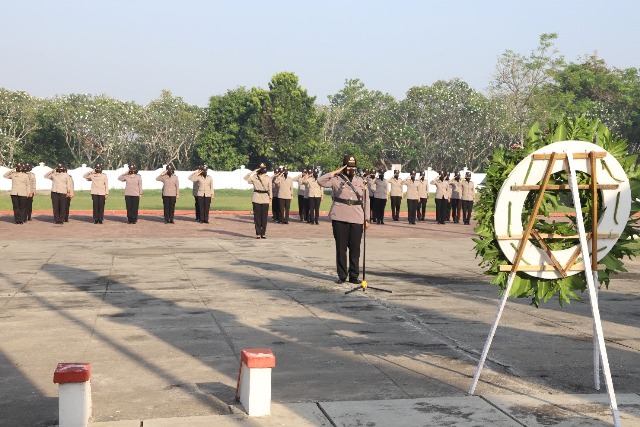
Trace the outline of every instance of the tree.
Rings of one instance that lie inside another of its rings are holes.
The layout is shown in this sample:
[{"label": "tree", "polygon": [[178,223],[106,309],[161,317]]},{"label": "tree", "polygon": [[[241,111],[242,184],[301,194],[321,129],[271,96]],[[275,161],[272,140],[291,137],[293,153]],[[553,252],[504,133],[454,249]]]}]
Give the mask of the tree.
[{"label": "tree", "polygon": [[19,91],[15,92],[0,88],[0,164],[7,166],[13,165],[16,157],[22,154],[21,147],[30,133],[37,129],[39,125],[38,120],[38,112],[41,103],[39,99],[33,97],[25,92]]},{"label": "tree", "polygon": [[544,109],[537,108],[540,104],[544,105],[544,101],[539,97],[541,86],[552,83],[552,73],[564,65],[563,57],[558,55],[558,51],[554,47],[553,42],[557,37],[557,33],[549,33],[540,35],[539,45],[527,56],[509,50],[505,51],[499,59],[489,89],[490,94],[504,102],[514,127],[514,133],[518,135],[519,143],[523,143],[526,130],[532,121],[539,120],[547,121],[548,117],[544,117]]}]

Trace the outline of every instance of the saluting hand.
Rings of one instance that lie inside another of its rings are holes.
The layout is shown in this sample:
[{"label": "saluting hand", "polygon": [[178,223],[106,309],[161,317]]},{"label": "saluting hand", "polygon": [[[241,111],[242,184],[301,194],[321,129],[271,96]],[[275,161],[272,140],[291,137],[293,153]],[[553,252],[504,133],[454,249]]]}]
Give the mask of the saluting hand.
[{"label": "saluting hand", "polygon": [[348,165],[345,165],[336,170],[330,173],[334,176],[342,172],[347,166]]}]

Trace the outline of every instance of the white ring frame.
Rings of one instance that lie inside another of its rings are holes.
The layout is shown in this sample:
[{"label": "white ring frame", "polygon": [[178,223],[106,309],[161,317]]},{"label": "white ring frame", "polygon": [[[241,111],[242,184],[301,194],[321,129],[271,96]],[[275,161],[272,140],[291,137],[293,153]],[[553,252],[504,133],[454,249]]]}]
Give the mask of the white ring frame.
[{"label": "white ring frame", "polygon": [[[604,211],[598,221],[598,247],[597,260],[601,260],[614,246],[627,223],[631,208],[631,194],[629,181],[623,168],[614,156],[595,144],[583,141],[560,141],[546,146],[536,151],[525,158],[515,167],[504,182],[498,194],[494,212],[494,224],[496,236],[514,236],[523,235],[522,210],[529,191],[512,191],[511,186],[534,185],[541,183],[549,161],[533,160],[533,154],[568,153],[587,153],[591,151],[608,153],[604,159],[608,168],[604,168],[600,158],[596,162],[597,184],[617,184],[619,188],[611,190],[605,189],[598,190],[601,197]],[[544,250],[535,246],[528,240],[520,263],[538,266],[554,265]],[[509,261],[513,264],[521,238],[496,239],[500,248]],[[563,250],[551,251],[562,267],[566,265],[577,248],[575,246]],[[544,271],[524,271],[529,275],[544,279],[557,279],[563,276],[556,269]],[[589,159],[573,159],[576,170],[590,174]],[[565,171],[565,162],[557,159],[551,173]],[[566,272],[567,277],[581,272],[581,270],[570,270]],[[527,182],[523,182],[526,176]]]}]

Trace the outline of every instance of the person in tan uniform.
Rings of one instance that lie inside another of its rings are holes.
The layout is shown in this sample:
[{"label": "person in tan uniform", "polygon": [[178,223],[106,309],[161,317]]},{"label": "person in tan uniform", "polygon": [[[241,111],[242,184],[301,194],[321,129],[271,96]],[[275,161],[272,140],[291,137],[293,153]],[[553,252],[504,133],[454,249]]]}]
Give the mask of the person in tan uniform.
[{"label": "person in tan uniform", "polygon": [[[192,194],[194,198],[195,212],[195,220],[199,222],[200,222],[200,214],[198,200],[197,196],[198,192],[198,182],[196,181],[197,182],[193,182]],[[205,166],[204,165],[200,165],[195,169],[197,170],[201,169]]]},{"label": "person in tan uniform", "polygon": [[32,171],[32,167],[31,163],[24,163],[24,172],[29,176],[30,188],[30,193],[27,197],[26,202],[26,221],[31,221],[32,213],[33,201],[36,191],[36,176]]},{"label": "person in tan uniform", "polygon": [[389,180],[384,179],[384,171],[379,169],[377,178],[375,180],[373,199],[374,205],[374,221],[378,224],[384,224],[384,215],[387,201],[389,197],[389,190],[388,192]]},{"label": "person in tan uniform", "polygon": [[403,196],[403,188],[402,181],[400,178],[400,170],[394,170],[394,176],[389,180],[390,188],[390,193],[392,216],[393,221],[399,221],[399,215],[401,203]]},{"label": "person in tan uniform", "polygon": [[475,190],[473,181],[471,181],[471,172],[467,171],[465,174],[465,178],[462,182],[462,204],[463,220],[463,224],[468,225],[469,226],[475,198]]},{"label": "person in tan uniform", "polygon": [[312,173],[312,175],[307,178],[306,183],[306,197],[308,201],[309,209],[309,219],[308,223],[318,225],[319,214],[319,210],[321,202],[323,198],[323,190],[317,181],[319,173],[319,169],[315,169]]},{"label": "person in tan uniform", "polygon": [[68,175],[66,167],[63,164],[59,163],[56,167],[44,175],[45,178],[52,180],[51,196],[54,220],[56,224],[62,225],[67,215],[66,211],[67,207],[67,198],[74,198],[74,187],[70,175]]},{"label": "person in tan uniform", "polygon": [[103,173],[102,167],[100,164],[96,164],[93,170],[88,172],[83,175],[84,178],[91,182],[91,193],[93,208],[93,216],[94,224],[102,224],[104,219],[104,214],[105,202],[108,197],[109,193],[108,176]]},{"label": "person in tan uniform", "polygon": [[419,180],[416,180],[416,171],[411,171],[409,178],[402,181],[402,185],[407,186],[407,194],[408,220],[409,224],[416,225],[416,218],[417,210],[419,199]]},{"label": "person in tan uniform", "polygon": [[125,182],[125,201],[127,213],[127,224],[136,224],[138,219],[139,203],[142,196],[142,181],[141,177],[138,173],[138,169],[136,165],[132,164],[129,168],[128,172],[123,174],[118,177],[118,180]]},{"label": "person in tan uniform", "polygon": [[164,221],[166,223],[174,224],[174,215],[176,202],[180,195],[179,192],[179,180],[175,173],[175,168],[171,165],[167,165],[165,170],[155,179],[163,183],[162,193]]},{"label": "person in tan uniform", "polygon": [[455,171],[454,179],[449,182],[450,187],[451,201],[450,200],[451,208],[451,212],[452,218],[454,223],[459,223],[461,214],[461,210],[462,204],[461,205],[462,191],[462,183],[460,177],[460,171]]},{"label": "person in tan uniform", "polygon": [[[332,189],[333,201],[328,217],[332,220],[333,234],[336,246],[336,261],[338,278],[337,283],[343,283],[348,279],[350,283],[360,284],[359,269],[360,247],[364,228],[368,228],[369,223],[364,214],[369,211],[369,198],[365,196],[365,184],[362,178],[356,175],[357,167],[357,162],[354,156],[346,155],[343,159],[343,167],[318,177],[318,184],[323,187]],[[349,253],[347,264],[347,249]]]},{"label": "person in tan uniform", "polygon": [[278,215],[280,224],[288,224],[289,220],[291,202],[293,198],[293,179],[287,175],[289,171],[287,167],[283,167],[282,171],[274,181],[278,188],[279,211]]},{"label": "person in tan uniform", "polygon": [[425,221],[426,210],[426,206],[428,201],[429,193],[429,185],[425,177],[425,171],[421,171],[419,181],[419,185],[418,189],[419,195],[419,201],[417,211],[417,219],[420,221]]},{"label": "person in tan uniform", "polygon": [[283,171],[282,167],[277,167],[279,168],[275,169],[272,178],[272,194],[273,194],[271,206],[272,206],[272,220],[279,223],[283,221],[281,221],[280,203],[279,194],[279,185],[278,178],[282,175]]},{"label": "person in tan uniform", "polygon": [[309,175],[309,171],[306,168],[302,170],[301,174],[293,179],[293,181],[298,183],[298,201],[300,221],[308,221],[307,208],[306,203],[309,198],[305,198],[306,188],[306,181]]},{"label": "person in tan uniform", "polygon": [[197,194],[198,206],[200,218],[199,222],[209,224],[209,215],[211,200],[215,197],[213,180],[211,176],[207,174],[207,166],[202,166],[194,171],[189,177],[188,179],[197,184],[198,190]]},{"label": "person in tan uniform", "polygon": [[370,208],[369,217],[369,223],[373,222],[375,217],[375,202],[374,198],[375,188],[375,171],[373,168],[369,170],[363,170],[363,177],[365,180],[367,187],[367,195],[369,198],[369,204]]},{"label": "person in tan uniform", "polygon": [[244,178],[246,181],[253,185],[252,203],[253,207],[254,222],[256,233],[256,239],[266,239],[266,231],[269,205],[272,198],[272,180],[266,175],[267,169],[265,164],[261,163],[259,167],[247,174]]},{"label": "person in tan uniform", "polygon": [[[69,222],[69,217],[71,201],[72,197],[67,197],[65,200],[66,204],[65,209],[65,213],[64,222]],[[69,177],[70,181],[70,185],[72,189],[75,187],[74,181],[72,176],[70,175]]]},{"label": "person in tan uniform", "polygon": [[30,179],[27,173],[24,172],[24,167],[22,163],[18,163],[15,168],[4,173],[4,178],[11,179],[12,183],[10,194],[13,208],[15,224],[23,224],[26,220],[26,209],[27,199],[30,193],[31,189]]},{"label": "person in tan uniform", "polygon": [[447,172],[441,171],[439,176],[429,183],[436,186],[435,198],[436,208],[436,220],[438,224],[444,224],[446,219],[447,211],[447,205],[450,199],[450,193],[449,195],[450,187],[448,181],[446,178]]}]

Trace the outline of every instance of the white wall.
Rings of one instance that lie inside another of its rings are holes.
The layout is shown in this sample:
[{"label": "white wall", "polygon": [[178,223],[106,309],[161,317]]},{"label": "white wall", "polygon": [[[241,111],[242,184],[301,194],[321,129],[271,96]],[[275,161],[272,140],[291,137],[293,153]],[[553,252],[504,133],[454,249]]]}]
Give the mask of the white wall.
[{"label": "white wall", "polygon": [[[253,188],[242,178],[251,171],[243,167],[233,171],[207,171],[212,176],[215,189],[249,189]],[[74,187],[76,191],[89,190],[92,183],[83,178],[84,174],[92,169],[83,164],[80,168],[67,170],[74,180]],[[143,182],[143,189],[162,189],[162,183],[156,180],[164,168],[150,171],[139,171]],[[52,181],[43,177],[51,168],[42,164],[35,166],[32,171],[36,176],[36,184],[37,190],[50,190]],[[108,176],[110,189],[123,189],[125,184],[117,179],[122,174],[128,172],[128,164],[119,169],[102,171]],[[192,188],[192,183],[187,177],[194,171],[176,171],[181,188]],[[11,187],[11,181],[1,176],[10,169],[4,167],[0,167],[0,191],[8,191]],[[476,185],[484,180],[485,174],[477,174],[473,173],[472,178]],[[428,169],[426,178],[429,182],[437,177],[438,172]],[[393,177],[393,170],[385,172],[385,178]],[[297,177],[300,172],[289,172],[290,177]],[[402,179],[409,177],[409,173],[400,173]],[[430,191],[435,192],[435,186],[430,186]],[[462,177],[467,170],[461,170]],[[293,183],[296,188],[298,183]]]}]

